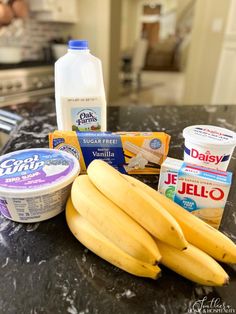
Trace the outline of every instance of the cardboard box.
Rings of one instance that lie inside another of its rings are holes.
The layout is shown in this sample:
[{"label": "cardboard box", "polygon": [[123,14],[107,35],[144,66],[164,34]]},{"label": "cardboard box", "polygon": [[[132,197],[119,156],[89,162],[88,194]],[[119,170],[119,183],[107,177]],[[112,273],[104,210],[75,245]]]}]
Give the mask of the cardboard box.
[{"label": "cardboard box", "polygon": [[122,173],[133,174],[156,174],[160,173],[160,166],[167,156],[169,148],[170,136],[163,132],[89,132],[61,131],[55,131],[49,135],[49,147],[55,149],[64,150],[71,153],[79,159],[82,173],[86,173],[86,170],[91,161],[95,159],[101,159],[107,162]]},{"label": "cardboard box", "polygon": [[219,228],[225,206],[230,188],[232,179],[232,173],[230,172],[222,171],[191,164],[168,157],[162,165],[161,170],[159,186],[158,188],[161,193],[172,199],[181,206],[214,227]]}]

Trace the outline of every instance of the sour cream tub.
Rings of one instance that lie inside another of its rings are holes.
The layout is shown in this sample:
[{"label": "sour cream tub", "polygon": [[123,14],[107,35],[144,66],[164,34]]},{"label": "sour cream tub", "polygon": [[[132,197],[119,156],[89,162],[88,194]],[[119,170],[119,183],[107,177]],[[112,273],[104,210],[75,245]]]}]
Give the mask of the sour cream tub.
[{"label": "sour cream tub", "polygon": [[57,150],[47,149],[29,149],[18,151],[4,155],[0,157],[0,210],[3,215],[8,218],[15,221],[29,223],[42,221],[51,218],[63,211],[65,204],[70,192],[71,184],[80,171],[80,166],[77,159],[69,153]]},{"label": "sour cream tub", "polygon": [[183,131],[183,135],[185,139],[184,156],[184,161],[185,161],[207,167],[226,171],[233,152],[236,145],[236,133],[227,129],[219,127],[208,125],[195,125],[185,128]]}]

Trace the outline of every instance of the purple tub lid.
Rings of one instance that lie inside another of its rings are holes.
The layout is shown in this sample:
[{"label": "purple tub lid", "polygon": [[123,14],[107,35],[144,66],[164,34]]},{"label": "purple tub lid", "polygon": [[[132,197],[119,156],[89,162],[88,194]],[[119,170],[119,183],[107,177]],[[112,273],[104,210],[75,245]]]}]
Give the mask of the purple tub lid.
[{"label": "purple tub lid", "polygon": [[38,148],[36,149],[30,149],[13,152],[0,157],[0,196],[13,195],[22,193],[26,194],[30,194],[46,191],[49,193],[55,190],[70,184],[79,173],[80,169],[79,162],[76,158],[67,152],[50,149]]}]

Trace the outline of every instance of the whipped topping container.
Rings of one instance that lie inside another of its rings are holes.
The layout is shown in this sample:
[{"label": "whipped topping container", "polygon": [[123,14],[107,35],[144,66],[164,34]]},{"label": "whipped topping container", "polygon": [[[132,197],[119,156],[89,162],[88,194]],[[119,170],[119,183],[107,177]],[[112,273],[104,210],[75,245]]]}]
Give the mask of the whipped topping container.
[{"label": "whipped topping container", "polygon": [[207,125],[196,125],[187,127],[183,131],[183,137],[185,138],[184,157],[184,161],[203,166],[216,169],[223,170],[227,170],[228,165],[236,145],[236,133],[227,129],[215,126]]},{"label": "whipped topping container", "polygon": [[79,173],[80,169],[79,163],[77,159],[69,153],[57,150],[37,148],[17,151],[4,155],[0,157],[0,211],[5,217],[18,222],[37,222],[51,218],[63,211],[65,203],[69,195],[72,182]]}]

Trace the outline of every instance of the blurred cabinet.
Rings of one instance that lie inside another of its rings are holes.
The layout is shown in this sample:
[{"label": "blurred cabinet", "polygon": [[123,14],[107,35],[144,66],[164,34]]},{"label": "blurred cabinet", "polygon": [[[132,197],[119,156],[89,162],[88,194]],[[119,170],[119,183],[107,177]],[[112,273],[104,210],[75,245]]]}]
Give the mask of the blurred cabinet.
[{"label": "blurred cabinet", "polygon": [[236,104],[236,87],[235,89],[236,81],[236,25],[235,21],[236,13],[236,1],[231,0],[231,2],[227,24],[225,33],[223,41],[221,55],[216,77],[215,86],[213,96],[213,104]]},{"label": "blurred cabinet", "polygon": [[219,66],[217,73],[216,81],[213,98],[213,104],[236,104],[236,87],[235,89],[236,81],[236,42],[234,43],[229,43],[225,44],[221,56]]},{"label": "blurred cabinet", "polygon": [[141,27],[142,31],[142,37],[147,39],[148,41],[149,47],[151,47],[155,46],[158,42],[159,38],[160,24],[160,18],[161,6],[159,5],[152,5],[144,4],[142,8],[142,15],[140,19],[141,23],[142,23]]},{"label": "blurred cabinet", "polygon": [[236,25],[235,21],[236,15],[236,1],[232,0],[231,1],[231,3],[229,13],[228,21],[226,29],[226,33],[225,36],[226,40],[230,41],[231,40],[236,41]]},{"label": "blurred cabinet", "polygon": [[35,17],[38,21],[53,22],[71,23],[75,23],[78,22],[78,15],[77,0],[40,0],[42,1],[34,0],[30,0],[29,3],[31,12],[33,12]]}]

